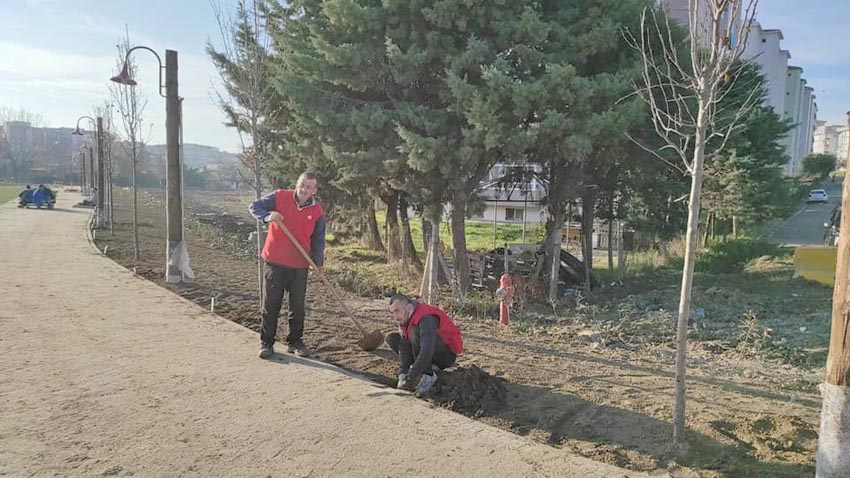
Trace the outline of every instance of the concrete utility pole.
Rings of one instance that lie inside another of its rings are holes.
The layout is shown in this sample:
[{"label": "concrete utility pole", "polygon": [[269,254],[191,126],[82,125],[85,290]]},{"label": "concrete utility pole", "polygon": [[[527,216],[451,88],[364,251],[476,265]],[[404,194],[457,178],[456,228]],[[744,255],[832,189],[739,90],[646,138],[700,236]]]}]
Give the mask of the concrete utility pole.
[{"label": "concrete utility pole", "polygon": [[172,50],[166,50],[165,73],[166,105],[166,137],[167,147],[166,151],[167,171],[166,197],[167,203],[167,248],[166,283],[179,283],[183,281],[182,269],[177,261],[185,250],[185,246],[180,250],[183,239],[182,194],[182,170],[180,160],[180,131],[181,111],[180,99],[178,95],[178,61],[177,52]]},{"label": "concrete utility pole", "polygon": [[[164,68],[160,57],[155,50],[145,46],[136,46],[127,51],[122,71],[110,80],[121,84],[133,86],[137,84],[130,76],[129,59],[130,53],[137,49],[146,49],[155,55],[160,66],[159,93],[166,98],[166,166],[167,173],[166,190],[166,213],[167,236],[166,261],[166,283],[179,283],[183,281],[184,275],[193,276],[188,264],[187,249],[183,239],[182,174],[182,167],[180,153],[182,106],[178,91],[178,60],[176,51],[166,49],[166,59]],[[163,85],[162,70],[165,69],[165,81]],[[164,86],[165,92],[164,96],[162,90]]]},{"label": "concrete utility pole", "polygon": [[97,203],[96,226],[99,230],[104,227],[105,213],[105,180],[105,158],[103,144],[103,132],[102,117],[98,116],[96,120],[97,164],[98,164],[97,173],[97,195],[96,199]]},{"label": "concrete utility pole", "polygon": [[[816,477],[821,478],[847,477],[850,469],[850,454],[846,453],[850,445],[850,378],[850,181],[845,172],[842,188],[841,218],[837,251],[836,275],[834,288],[829,352],[826,365],[825,383],[820,386],[823,398],[817,458]],[[847,115],[848,130],[850,130],[850,111]]]},{"label": "concrete utility pole", "polygon": [[80,183],[81,193],[84,195],[88,194],[86,180],[86,173],[87,175],[86,166],[86,159],[85,150],[81,148],[82,149],[78,149],[78,158],[80,165]]},{"label": "concrete utility pole", "polygon": [[91,194],[92,188],[96,187],[96,159],[94,154],[94,150],[90,142],[88,148],[89,152],[88,161],[89,159],[88,168],[88,190]]}]

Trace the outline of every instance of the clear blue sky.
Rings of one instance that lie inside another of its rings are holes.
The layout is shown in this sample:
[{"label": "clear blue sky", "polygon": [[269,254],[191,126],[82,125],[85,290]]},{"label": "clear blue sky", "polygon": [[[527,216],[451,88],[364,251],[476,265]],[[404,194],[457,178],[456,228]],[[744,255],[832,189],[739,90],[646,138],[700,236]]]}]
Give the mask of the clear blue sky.
[{"label": "clear blue sky", "polygon": [[[0,19],[0,105],[26,109],[42,115],[49,126],[73,126],[79,116],[91,113],[92,106],[106,101],[108,80],[116,71],[117,44],[128,25],[131,44],[150,46],[164,56],[165,48],[178,50],[180,92],[184,99],[184,141],[211,145],[230,151],[238,151],[238,139],[235,133],[222,125],[223,117],[211,99],[211,86],[218,76],[203,51],[208,39],[218,40],[218,29],[210,0],[113,0],[4,0]],[[850,55],[845,24],[850,18],[850,0],[761,0],[758,18],[764,29],[782,29],[785,37],[783,47],[791,52],[792,64],[803,68],[805,77],[816,92],[820,119],[843,124],[846,110],[850,110]],[[164,143],[164,100],[157,95],[157,64],[152,54],[138,50],[134,55],[140,71],[138,80],[149,101],[145,122],[152,125],[152,143]],[[224,5],[232,5],[234,0],[221,0]]]},{"label": "clear blue sky", "polygon": [[[208,37],[217,43],[220,36],[210,0],[4,0],[0,17],[0,105],[26,109],[42,115],[49,127],[74,126],[79,116],[91,114],[94,105],[103,104],[107,98],[108,79],[116,73],[117,45],[128,26],[131,44],[149,46],[161,55],[163,62],[166,48],[178,51],[180,96],[184,97],[184,141],[215,146],[231,152],[238,151],[238,138],[234,131],[221,125],[224,117],[211,99],[212,85],[218,75],[204,53]],[[149,98],[144,120],[151,130],[153,143],[165,143],[165,99],[157,95],[158,65],[152,53],[137,50],[132,54],[139,68],[138,86]]]},{"label": "clear blue sky", "polygon": [[848,23],[850,19],[850,0],[761,0],[757,13],[758,20],[764,29],[780,29],[784,33],[783,48],[791,52],[790,64],[804,69],[803,76],[814,89],[818,106],[818,119],[827,121],[832,124],[846,124],[846,113],[850,108],[850,42],[848,38]]}]

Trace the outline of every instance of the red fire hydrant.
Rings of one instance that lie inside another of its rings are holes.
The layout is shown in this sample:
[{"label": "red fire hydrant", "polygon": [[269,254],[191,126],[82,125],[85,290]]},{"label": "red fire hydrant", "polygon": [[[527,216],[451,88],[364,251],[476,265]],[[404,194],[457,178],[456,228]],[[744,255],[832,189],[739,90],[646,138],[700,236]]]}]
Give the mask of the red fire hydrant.
[{"label": "red fire hydrant", "polygon": [[513,278],[510,274],[506,273],[500,277],[499,289],[497,289],[496,294],[500,299],[500,323],[508,325],[510,320],[510,305],[514,290]]}]

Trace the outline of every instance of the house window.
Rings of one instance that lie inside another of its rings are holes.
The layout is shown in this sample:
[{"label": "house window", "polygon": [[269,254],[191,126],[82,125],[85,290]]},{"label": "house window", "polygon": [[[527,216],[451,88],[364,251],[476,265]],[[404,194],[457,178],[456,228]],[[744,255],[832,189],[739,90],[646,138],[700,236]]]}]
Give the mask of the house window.
[{"label": "house window", "polygon": [[505,208],[505,221],[523,221],[523,210],[515,208]]}]

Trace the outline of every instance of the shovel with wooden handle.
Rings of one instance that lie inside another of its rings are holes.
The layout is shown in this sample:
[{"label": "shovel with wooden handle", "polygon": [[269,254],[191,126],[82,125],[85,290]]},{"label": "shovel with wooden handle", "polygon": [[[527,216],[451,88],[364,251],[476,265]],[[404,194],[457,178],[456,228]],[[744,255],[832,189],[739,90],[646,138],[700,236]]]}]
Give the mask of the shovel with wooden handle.
[{"label": "shovel with wooden handle", "polygon": [[357,341],[357,345],[364,351],[372,351],[377,349],[384,342],[384,334],[379,330],[375,330],[371,332],[367,333],[346,302],[339,290],[327,280],[322,269],[318,267],[309,255],[295,238],[285,225],[281,222],[275,222],[286,235],[306,260],[316,271],[320,278],[327,287],[334,294],[338,304],[342,307],[345,314],[349,317],[363,337]]}]

